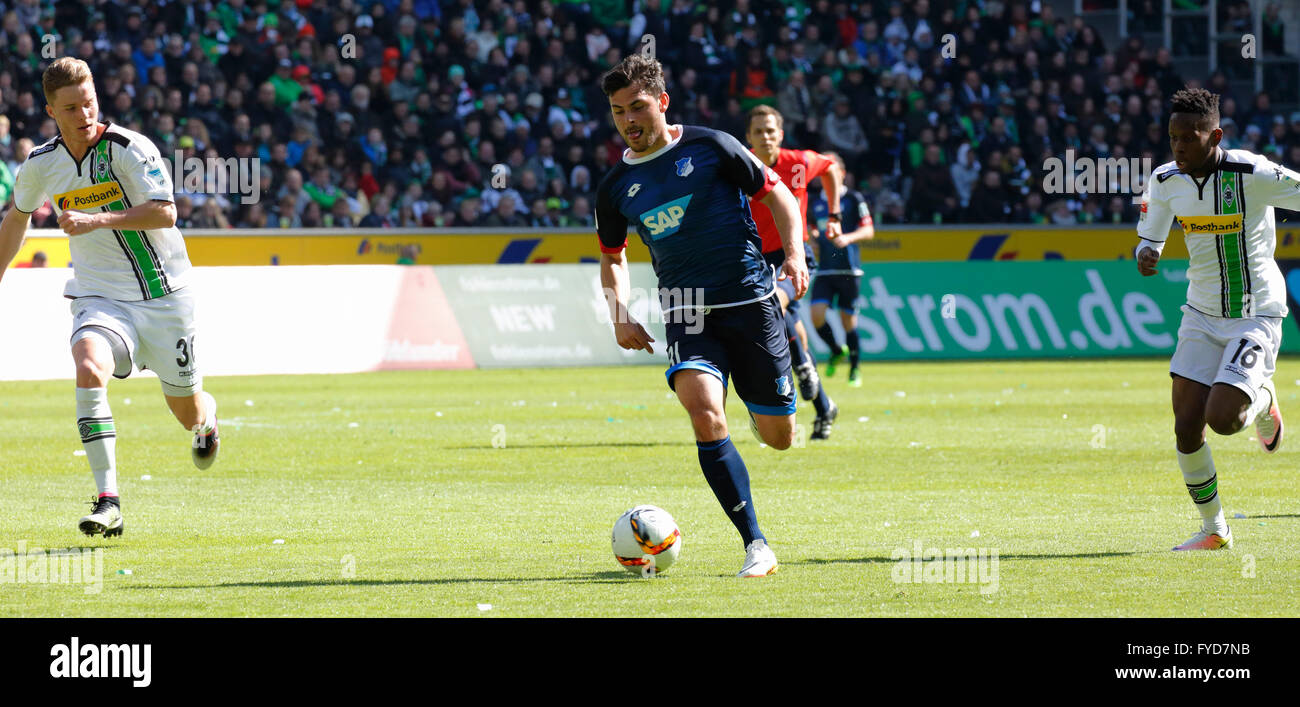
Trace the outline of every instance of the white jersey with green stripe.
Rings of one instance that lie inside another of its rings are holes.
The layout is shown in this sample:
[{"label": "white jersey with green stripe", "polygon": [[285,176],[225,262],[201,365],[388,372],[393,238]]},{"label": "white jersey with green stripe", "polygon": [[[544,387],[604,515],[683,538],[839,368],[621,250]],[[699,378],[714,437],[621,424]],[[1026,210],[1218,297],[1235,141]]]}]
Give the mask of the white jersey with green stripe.
[{"label": "white jersey with green stripe", "polygon": [[1175,217],[1183,229],[1190,258],[1187,273],[1189,306],[1207,315],[1229,318],[1261,316],[1285,317],[1288,312],[1285,281],[1274,259],[1276,240],[1274,206],[1300,211],[1300,174],[1245,150],[1219,150],[1219,160],[1214,171],[1199,181],[1179,170],[1173,161],[1160,166],[1152,174],[1143,197],[1138,227],[1139,246],[1162,251]]},{"label": "white jersey with green stripe", "polygon": [[[85,212],[124,210],[153,200],[174,202],[172,179],[156,146],[142,134],[109,123],[99,141],[88,149],[80,161],[75,160],[59,136],[32,151],[15,177],[14,198],[15,207],[30,214],[49,198],[57,215],[68,208]],[[69,238],[74,277],[65,288],[66,297],[99,296],[121,301],[138,301],[158,298],[184,287],[191,266],[180,230],[173,228],[143,230],[121,230],[99,229]]]}]

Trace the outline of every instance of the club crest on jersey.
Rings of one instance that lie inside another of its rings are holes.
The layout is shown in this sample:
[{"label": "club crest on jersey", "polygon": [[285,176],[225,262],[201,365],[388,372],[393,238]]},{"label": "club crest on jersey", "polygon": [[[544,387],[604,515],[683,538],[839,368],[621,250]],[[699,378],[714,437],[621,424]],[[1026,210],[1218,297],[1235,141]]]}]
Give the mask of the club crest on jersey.
[{"label": "club crest on jersey", "polygon": [[648,231],[652,240],[657,240],[674,234],[680,229],[683,217],[692,195],[688,195],[653,208],[640,215],[640,220]]},{"label": "club crest on jersey", "polygon": [[792,384],[789,376],[781,376],[776,379],[777,396],[785,396],[791,394],[792,390]]},{"label": "club crest on jersey", "polygon": [[95,170],[97,181],[102,182],[108,179],[109,165],[105,160],[96,159]]},{"label": "club crest on jersey", "polygon": [[681,177],[685,177],[692,173],[694,168],[691,162],[691,157],[687,157],[679,160],[675,163],[677,170],[677,175]]},{"label": "club crest on jersey", "polygon": [[641,187],[641,183],[634,183],[628,191],[626,197],[630,198],[634,197],[639,191]]},{"label": "club crest on jersey", "polygon": [[1231,186],[1225,186],[1223,190],[1223,201],[1225,205],[1231,205],[1234,200],[1235,194]]}]

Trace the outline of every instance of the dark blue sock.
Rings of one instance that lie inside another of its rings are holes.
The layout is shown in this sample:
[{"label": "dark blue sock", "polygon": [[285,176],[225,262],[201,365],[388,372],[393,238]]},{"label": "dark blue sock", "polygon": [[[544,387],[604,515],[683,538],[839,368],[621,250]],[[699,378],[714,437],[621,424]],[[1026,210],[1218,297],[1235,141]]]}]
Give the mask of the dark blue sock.
[{"label": "dark blue sock", "polygon": [[815,410],[818,416],[822,416],[830,409],[831,405],[830,400],[825,391],[825,385],[819,387],[818,395],[812,401]]},{"label": "dark blue sock", "polygon": [[746,548],[753,540],[764,538],[759,528],[751,496],[748,470],[729,436],[721,440],[710,442],[697,442],[699,461],[704,475],[725,513],[739,532]]},{"label": "dark blue sock", "polygon": [[846,342],[849,349],[849,353],[851,368],[858,368],[860,360],[860,340],[857,330],[846,332]]},{"label": "dark blue sock", "polygon": [[832,354],[840,352],[840,346],[836,340],[833,330],[828,322],[823,322],[821,326],[816,328],[816,332],[822,340],[831,350]]},{"label": "dark blue sock", "polygon": [[802,346],[795,327],[798,320],[795,314],[791,313],[787,313],[784,318],[784,323],[786,335],[789,342],[789,346],[792,364],[796,368],[803,364],[807,360],[807,356]]}]

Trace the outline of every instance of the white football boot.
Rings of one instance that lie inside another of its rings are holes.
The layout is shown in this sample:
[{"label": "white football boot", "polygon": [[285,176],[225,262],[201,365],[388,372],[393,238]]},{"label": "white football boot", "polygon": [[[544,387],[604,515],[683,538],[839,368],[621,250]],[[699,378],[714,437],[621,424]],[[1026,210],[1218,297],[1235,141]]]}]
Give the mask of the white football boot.
[{"label": "white football boot", "polygon": [[1274,385],[1271,379],[1266,379],[1261,388],[1261,392],[1266,392],[1270,395],[1271,401],[1269,408],[1261,412],[1254,420],[1258,442],[1266,453],[1275,453],[1282,443],[1283,435],[1283,422],[1278,404]]},{"label": "white football boot", "polygon": [[1233,545],[1233,539],[1230,528],[1225,536],[1217,533],[1207,533],[1202,529],[1183,543],[1173,548],[1174,551],[1210,550],[1231,549]]},{"label": "white football boot", "polygon": [[80,519],[79,524],[79,530],[89,536],[101,534],[107,537],[121,536],[124,528],[124,522],[118,498],[114,497],[103,497],[92,501],[93,508],[92,513]]},{"label": "white football boot", "polygon": [[745,562],[737,576],[744,578],[764,577],[774,574],[778,569],[778,563],[774,553],[763,539],[756,539],[749,544],[746,551]]}]

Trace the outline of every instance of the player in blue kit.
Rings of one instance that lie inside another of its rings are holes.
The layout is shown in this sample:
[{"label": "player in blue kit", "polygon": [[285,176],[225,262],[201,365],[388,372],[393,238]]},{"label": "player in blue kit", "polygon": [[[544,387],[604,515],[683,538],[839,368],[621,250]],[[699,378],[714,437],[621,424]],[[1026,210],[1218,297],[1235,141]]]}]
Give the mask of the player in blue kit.
[{"label": "player in blue kit", "polygon": [[[858,242],[874,238],[874,226],[864,195],[848,186],[853,181],[846,175],[839,200],[839,213],[843,215],[842,232],[827,231],[826,224],[829,207],[826,193],[811,206],[811,220],[818,225],[816,278],[812,287],[812,305],[810,313],[817,333],[832,351],[826,370],[826,377],[833,377],[839,365],[847,355],[850,362],[849,385],[860,388],[862,381],[860,371],[860,343],[857,327],[856,303],[859,296],[862,272]],[[839,310],[847,342],[840,344],[826,319],[827,309],[833,306]],[[842,171],[844,167],[842,158],[836,153],[827,153]]]},{"label": "player in blue kit", "polygon": [[692,420],[702,471],[725,513],[738,530],[747,551],[740,577],[764,577],[777,571],[777,561],[758,525],[746,467],[728,433],[725,399],[729,377],[748,409],[756,436],[775,449],[789,449],[795,438],[795,403],[792,371],[782,312],[775,296],[773,273],[763,260],[760,239],[750,211],[748,197],[761,199],[774,213],[787,256],[778,279],[791,279],[800,297],[809,287],[801,239],[794,234],[799,218],[797,201],[775,173],[761,163],[731,135],[702,127],[667,124],[664,114],[670,104],[659,62],[636,52],[602,76],[601,87],[608,98],[614,123],[628,146],[620,162],[598,185],[596,200],[596,229],[602,246],[601,278],[619,346],[653,353],[651,335],[628,313],[629,281],[625,251],[629,222],[650,250],[665,317],[668,359],[667,381]]}]

